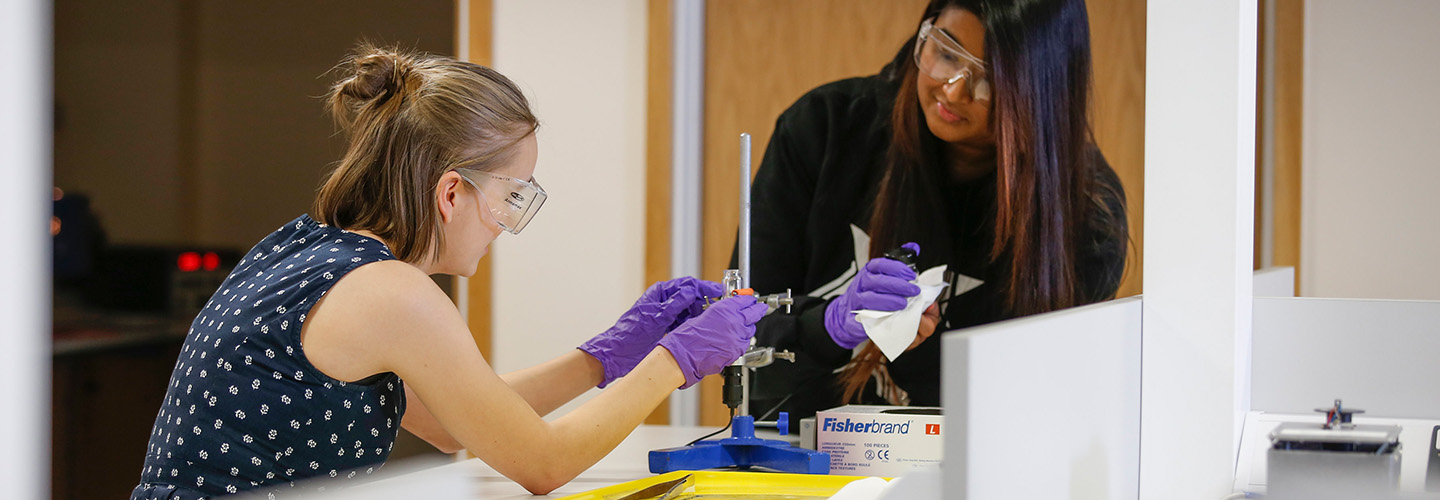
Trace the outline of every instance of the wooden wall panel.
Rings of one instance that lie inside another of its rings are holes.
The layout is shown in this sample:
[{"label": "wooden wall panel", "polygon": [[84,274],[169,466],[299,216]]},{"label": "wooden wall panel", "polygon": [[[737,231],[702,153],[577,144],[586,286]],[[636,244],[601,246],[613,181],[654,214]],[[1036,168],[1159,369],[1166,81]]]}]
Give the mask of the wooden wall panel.
[{"label": "wooden wall panel", "polygon": [[[705,68],[702,278],[718,281],[728,265],[738,224],[739,133],[748,131],[753,137],[753,167],[758,168],[777,117],[805,92],[829,81],[877,73],[915,31],[926,0],[716,0],[706,3]],[[724,425],[729,413],[720,402],[718,376],[701,382],[701,421],[703,425]]]},{"label": "wooden wall panel", "polygon": [[1277,266],[1296,266],[1296,291],[1300,290],[1300,275],[1301,181],[1303,114],[1304,6],[1304,0],[1275,0],[1274,105],[1274,140],[1274,187],[1272,191],[1274,212],[1272,224],[1274,231],[1273,263]]},{"label": "wooden wall panel", "polygon": [[[646,207],[644,286],[670,278],[671,199],[672,133],[671,117],[672,81],[672,19],[671,0],[648,0],[647,25],[646,178]],[[655,425],[669,423],[669,401],[667,397],[644,422]]]},{"label": "wooden wall panel", "polygon": [[[492,326],[493,320],[491,295],[492,291],[492,260],[488,254],[480,262],[474,275],[467,281],[467,324],[482,354],[490,364],[495,364],[492,355]],[[456,45],[467,44],[469,62],[488,66],[492,65],[493,25],[493,0],[457,0],[457,9],[462,1],[468,5],[468,40],[456,40]]]},{"label": "wooden wall panel", "polygon": [[468,4],[468,40],[457,40],[457,44],[467,44],[469,58],[469,62],[487,66],[492,65],[493,51],[493,0],[457,0]]},{"label": "wooden wall panel", "polygon": [[1087,4],[1091,27],[1091,43],[1094,77],[1093,127],[1098,145],[1124,186],[1128,202],[1128,216],[1131,244],[1127,259],[1125,275],[1117,296],[1124,297],[1141,293],[1144,207],[1144,140],[1146,1],[1142,0],[1089,0]]}]

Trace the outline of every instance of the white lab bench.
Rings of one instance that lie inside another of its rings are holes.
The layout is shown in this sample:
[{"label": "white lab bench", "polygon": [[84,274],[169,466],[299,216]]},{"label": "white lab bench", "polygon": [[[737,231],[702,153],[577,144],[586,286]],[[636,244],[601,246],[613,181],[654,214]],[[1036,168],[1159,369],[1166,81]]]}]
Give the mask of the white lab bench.
[{"label": "white lab bench", "polygon": [[[402,474],[365,485],[343,490],[346,498],[447,498],[502,499],[536,498],[519,485],[499,473],[479,459],[468,459],[439,466]],[[552,492],[548,497],[558,497],[580,493],[611,485],[652,476],[648,469],[648,452],[653,449],[681,446],[697,438],[715,431],[715,427],[669,426],[641,425],[608,455],[569,483]],[[405,464],[393,464],[403,469]],[[729,435],[723,433],[715,438]]]}]

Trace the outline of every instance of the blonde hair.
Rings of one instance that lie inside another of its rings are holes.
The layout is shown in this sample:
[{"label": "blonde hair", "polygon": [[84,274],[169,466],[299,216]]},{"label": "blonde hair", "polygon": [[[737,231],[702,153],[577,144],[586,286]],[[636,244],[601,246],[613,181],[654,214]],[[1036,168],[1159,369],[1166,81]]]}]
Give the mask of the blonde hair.
[{"label": "blonde hair", "polygon": [[343,76],[324,97],[328,109],[348,140],[347,152],[324,180],[316,198],[313,216],[320,222],[345,229],[370,231],[384,240],[398,259],[414,263],[425,257],[436,258],[444,247],[434,189],[442,174],[459,167],[490,171],[507,163],[516,153],[518,143],[537,129],[538,123],[521,91],[512,81],[490,68],[445,57],[362,44],[338,66]]}]

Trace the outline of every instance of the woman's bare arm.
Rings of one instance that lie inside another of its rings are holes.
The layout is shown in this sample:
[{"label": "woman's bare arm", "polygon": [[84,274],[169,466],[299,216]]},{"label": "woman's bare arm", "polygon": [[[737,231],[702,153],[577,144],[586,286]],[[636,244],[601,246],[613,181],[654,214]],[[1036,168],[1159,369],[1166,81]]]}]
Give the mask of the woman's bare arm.
[{"label": "woman's bare arm", "polygon": [[332,288],[305,326],[305,349],[312,362],[332,377],[354,380],[377,372],[397,372],[420,404],[454,441],[533,493],[544,494],[571,480],[611,451],[673,390],[685,381],[670,352],[658,347],[633,372],[578,409],[550,423],[540,416],[599,382],[598,371],[582,352],[568,353],[559,360],[511,375],[516,388],[494,372],[476,347],[462,319],[448,298],[418,269],[400,262],[387,261],[364,266],[351,272]]}]

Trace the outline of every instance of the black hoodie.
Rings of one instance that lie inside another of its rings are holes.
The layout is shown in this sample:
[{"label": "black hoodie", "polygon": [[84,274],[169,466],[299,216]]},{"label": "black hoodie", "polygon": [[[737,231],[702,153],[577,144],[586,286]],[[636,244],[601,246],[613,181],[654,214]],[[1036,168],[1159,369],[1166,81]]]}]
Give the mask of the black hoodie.
[{"label": "black hoodie", "polygon": [[[836,372],[850,360],[853,352],[835,345],[823,325],[828,302],[843,292],[869,255],[868,223],[886,163],[886,153],[890,142],[889,117],[898,86],[878,75],[837,81],[809,91],[780,116],[752,186],[752,224],[751,287],[764,295],[791,289],[797,298],[792,313],[774,312],[758,323],[757,344],[796,352],[796,363],[781,361],[757,371],[752,379],[751,414],[762,420],[774,419],[773,410],[788,411],[795,420],[841,404]],[[949,256],[921,253],[920,270],[947,263],[951,285],[941,296],[942,323],[926,342],[888,363],[889,376],[909,395],[911,405],[940,406],[940,332],[1008,319],[1004,305],[1004,266],[990,261],[989,250],[993,240],[995,178],[993,174],[983,179],[950,185],[946,196],[954,226]],[[1123,190],[1117,177],[1096,148],[1097,184],[1108,185],[1119,198],[1103,200],[1117,217],[1095,223],[1112,226],[1084,230],[1077,270],[1082,298],[1086,303],[1105,299],[1116,293],[1124,267],[1126,245]],[[868,387],[861,402],[883,404]],[[966,291],[971,279],[983,282]],[[939,141],[925,132],[928,141]]]}]

